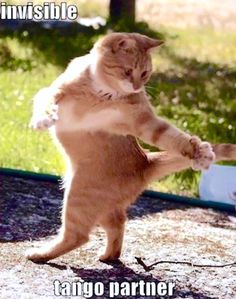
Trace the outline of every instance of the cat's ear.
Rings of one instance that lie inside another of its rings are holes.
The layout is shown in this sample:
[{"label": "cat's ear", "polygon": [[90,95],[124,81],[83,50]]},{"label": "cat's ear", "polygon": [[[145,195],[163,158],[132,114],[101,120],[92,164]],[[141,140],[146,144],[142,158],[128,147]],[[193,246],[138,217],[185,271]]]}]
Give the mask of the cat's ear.
[{"label": "cat's ear", "polygon": [[122,51],[128,52],[132,50],[135,46],[135,41],[132,39],[124,37],[125,38],[118,39],[120,40],[115,40],[112,46],[112,52],[115,53],[121,50]]},{"label": "cat's ear", "polygon": [[154,48],[161,46],[164,42],[163,40],[154,39],[143,35],[138,35],[137,38],[138,42],[140,46],[143,50],[148,52],[149,51]]}]

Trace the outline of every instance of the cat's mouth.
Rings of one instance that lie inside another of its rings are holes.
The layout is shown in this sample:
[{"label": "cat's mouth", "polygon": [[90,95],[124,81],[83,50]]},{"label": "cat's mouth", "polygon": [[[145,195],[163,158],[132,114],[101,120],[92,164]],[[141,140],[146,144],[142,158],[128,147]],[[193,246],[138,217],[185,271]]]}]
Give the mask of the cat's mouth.
[{"label": "cat's mouth", "polygon": [[130,82],[126,80],[122,80],[124,81],[119,81],[119,86],[122,91],[127,94],[136,93],[138,93],[142,91],[143,90],[143,86],[137,87],[139,88],[134,88],[133,84]]},{"label": "cat's mouth", "polygon": [[103,99],[110,100],[116,100],[134,93],[138,93],[144,89],[143,85],[138,88],[134,88],[133,84],[127,80],[122,80],[116,79],[116,80],[112,82],[112,86],[105,81],[101,78],[97,76],[92,75],[92,89],[95,91],[96,95]]}]

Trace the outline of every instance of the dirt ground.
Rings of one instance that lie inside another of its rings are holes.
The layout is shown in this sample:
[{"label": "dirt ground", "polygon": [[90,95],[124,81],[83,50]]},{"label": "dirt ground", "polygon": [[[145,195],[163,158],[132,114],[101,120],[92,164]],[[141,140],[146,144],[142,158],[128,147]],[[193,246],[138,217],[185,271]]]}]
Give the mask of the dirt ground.
[{"label": "dirt ground", "polygon": [[[105,293],[101,298],[109,298],[109,282],[125,282],[140,281],[157,283],[161,281],[175,283],[174,296],[157,297],[137,295],[131,298],[218,298],[223,299],[236,298],[236,265],[221,268],[207,267],[197,267],[188,265],[163,263],[156,266],[147,273],[134,257],[141,257],[148,266],[157,261],[188,261],[194,264],[217,265],[236,262],[236,231],[235,216],[207,209],[196,208],[163,201],[157,199],[140,197],[135,204],[129,209],[129,220],[127,224],[123,254],[119,263],[113,264],[106,264],[98,261],[98,257],[103,252],[105,245],[104,232],[99,228],[94,231],[89,242],[81,248],[45,264],[36,264],[25,260],[23,255],[25,250],[36,243],[42,243],[44,238],[55,234],[60,224],[60,209],[62,198],[62,192],[57,184],[46,182],[37,182],[25,179],[0,176],[0,299],[7,299],[70,298],[85,298],[85,296],[55,296],[54,291],[54,280],[73,282],[103,282],[105,286]],[[113,298],[125,298],[119,295]],[[98,298],[95,294],[92,298]]]}]

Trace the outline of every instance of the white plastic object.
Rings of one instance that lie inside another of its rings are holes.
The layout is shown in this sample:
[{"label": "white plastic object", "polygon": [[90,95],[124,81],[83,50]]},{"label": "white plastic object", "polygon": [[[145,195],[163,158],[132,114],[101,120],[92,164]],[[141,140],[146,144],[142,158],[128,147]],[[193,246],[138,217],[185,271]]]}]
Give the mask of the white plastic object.
[{"label": "white plastic object", "polygon": [[232,204],[236,205],[236,166],[215,165],[211,165],[209,169],[202,171],[201,180],[200,179],[199,190],[200,198],[203,200],[207,200],[225,203]]}]

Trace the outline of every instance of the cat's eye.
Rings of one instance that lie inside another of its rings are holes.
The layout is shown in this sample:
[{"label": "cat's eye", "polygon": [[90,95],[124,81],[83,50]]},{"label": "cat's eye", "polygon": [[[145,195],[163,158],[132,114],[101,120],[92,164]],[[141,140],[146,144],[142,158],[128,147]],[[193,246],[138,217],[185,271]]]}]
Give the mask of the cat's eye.
[{"label": "cat's eye", "polygon": [[142,78],[145,78],[147,76],[148,72],[147,71],[143,71],[141,75]]},{"label": "cat's eye", "polygon": [[127,77],[131,76],[132,72],[132,69],[127,69],[126,71],[125,69],[125,74]]}]

